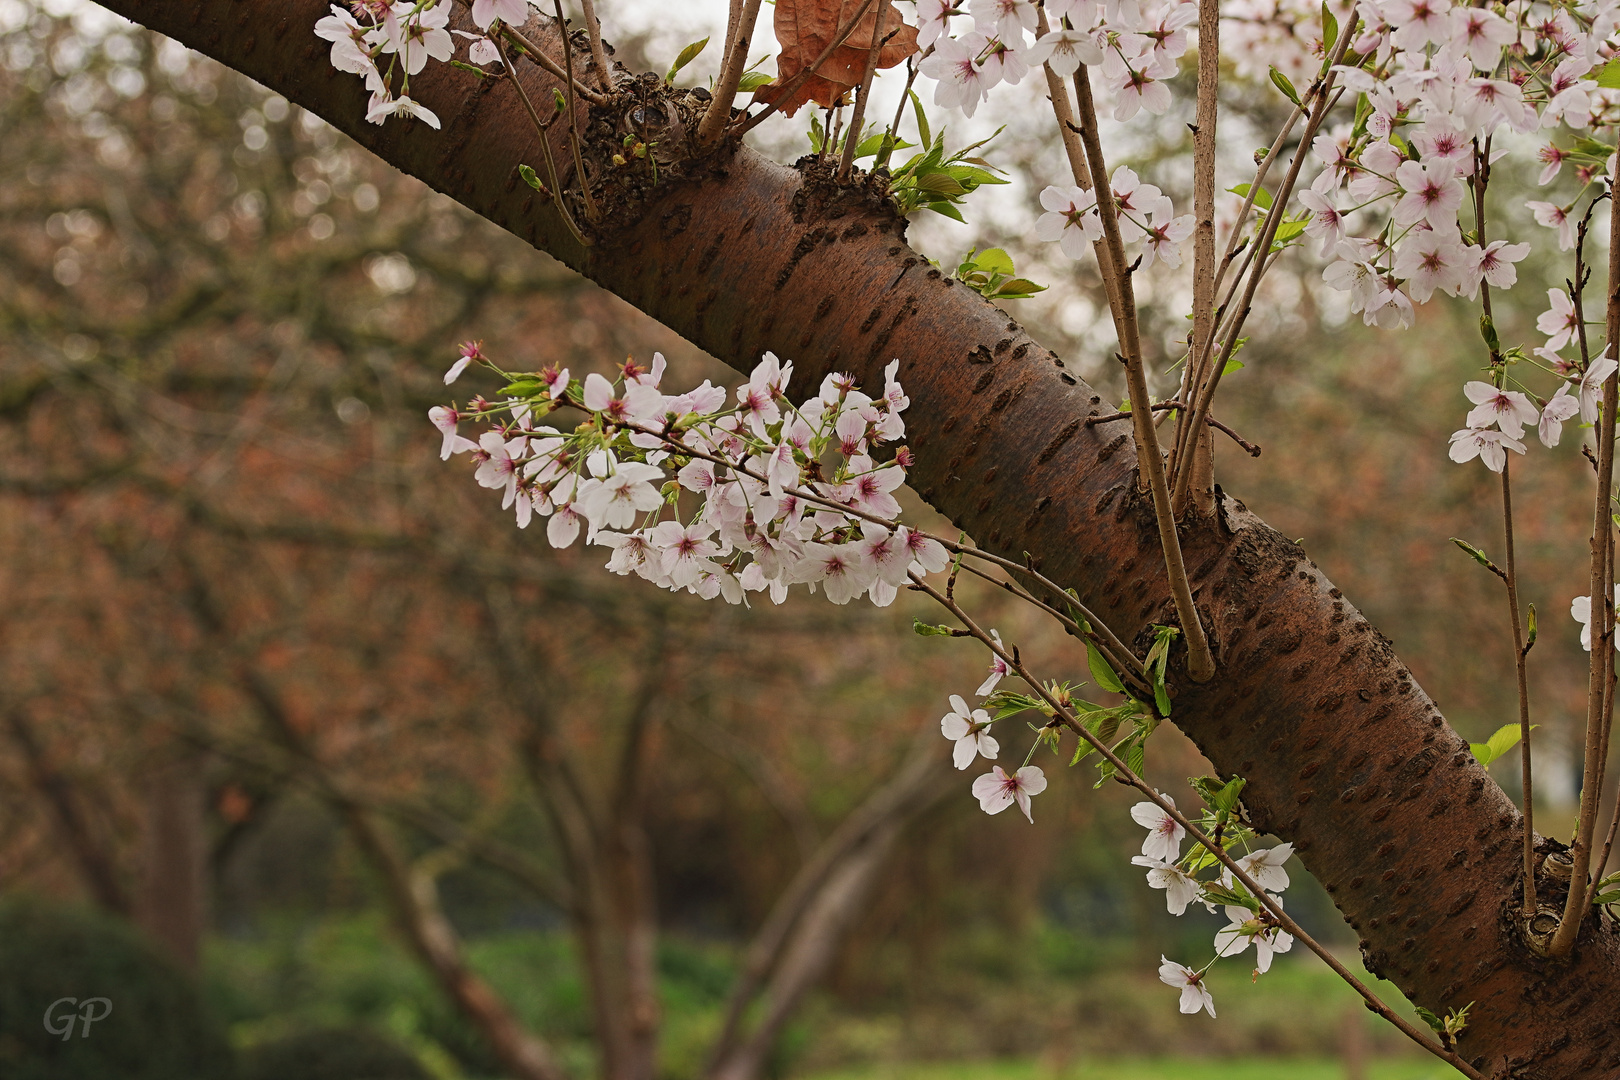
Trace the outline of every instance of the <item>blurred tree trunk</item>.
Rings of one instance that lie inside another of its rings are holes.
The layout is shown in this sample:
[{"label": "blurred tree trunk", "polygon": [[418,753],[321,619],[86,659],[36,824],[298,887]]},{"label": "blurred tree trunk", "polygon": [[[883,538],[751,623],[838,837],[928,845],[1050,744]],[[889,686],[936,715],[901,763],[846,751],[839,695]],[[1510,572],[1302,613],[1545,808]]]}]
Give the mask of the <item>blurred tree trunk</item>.
[{"label": "blurred tree trunk", "polygon": [[204,755],[190,746],[173,745],[159,749],[157,758],[147,770],[142,782],[144,807],[139,884],[134,910],[135,921],[189,971],[196,971],[207,922],[207,849],[204,825],[205,797],[203,778]]},{"label": "blurred tree trunk", "polygon": [[[1126,422],[1083,426],[1103,400],[992,303],[941,274],[903,244],[904,223],[866,188],[828,186],[741,148],[724,158],[666,168],[649,204],[621,213],[590,249],[571,241],[555,211],[518,180],[516,166],[542,157],[510,81],[486,82],[440,64],[412,80],[412,95],[446,119],[443,134],[420,124],[369,125],[360,81],[333,71],[311,28],[326,11],[325,0],[106,0],[106,5],[242,71],[325,119],[386,160],[530,241],[744,372],[768,349],[797,362],[797,387],[813,387],[834,368],[874,386],[896,356],[912,402],[907,438],[917,457],[908,478],[920,494],[990,550],[1019,559],[1025,552],[1130,641],[1173,619],[1151,507],[1138,494]],[[1223,774],[1247,777],[1246,801],[1259,828],[1289,839],[1359,934],[1366,963],[1418,1003],[1440,1013],[1474,1002],[1461,1050],[1481,1069],[1511,1065],[1522,1078],[1619,1077],[1620,928],[1594,910],[1572,960],[1550,968],[1527,947],[1512,911],[1522,819],[1389,646],[1300,549],[1217,489],[1215,512],[1184,523],[1184,555],[1221,670],[1201,686],[1174,669],[1175,719]],[[536,100],[551,100],[551,80],[529,68],[521,74]],[[559,49],[557,29],[544,19],[528,27],[544,48]],[[565,124],[551,125],[554,158],[568,162]],[[1545,874],[1540,887],[1554,904],[1567,886]]]},{"label": "blurred tree trunk", "polygon": [[130,916],[133,906],[110,846],[86,817],[72,783],[50,760],[22,706],[8,701],[3,708],[8,730],[25,760],[34,785],[50,808],[53,820],[91,895],[99,906],[115,915]]}]

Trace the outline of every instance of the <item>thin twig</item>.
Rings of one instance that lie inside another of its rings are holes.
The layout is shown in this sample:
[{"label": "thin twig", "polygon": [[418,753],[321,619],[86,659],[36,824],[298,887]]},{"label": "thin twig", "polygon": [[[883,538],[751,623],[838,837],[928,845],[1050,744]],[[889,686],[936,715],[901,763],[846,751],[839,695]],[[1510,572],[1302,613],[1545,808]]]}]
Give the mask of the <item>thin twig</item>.
[{"label": "thin twig", "polygon": [[[563,67],[550,58],[540,47],[530,40],[518,29],[508,24],[502,24],[502,32],[519,46],[528,57],[539,66],[561,82],[569,82],[569,76]],[[602,104],[606,99],[605,95],[576,82],[574,84],[576,92],[587,101],[593,104]],[[511,64],[502,60],[508,72],[512,71]],[[565,30],[563,36],[564,49],[568,48]]]},{"label": "thin twig", "polygon": [[742,0],[740,13],[733,3],[735,26],[729,27],[723,68],[719,76],[707,111],[699,124],[695,138],[699,149],[708,149],[719,143],[728,125],[741,78],[747,67],[747,57],[762,0]]},{"label": "thin twig", "polygon": [[590,190],[590,180],[585,170],[576,119],[575,86],[572,64],[572,50],[561,0],[553,0],[563,45],[566,71],[567,105],[569,120],[568,136],[576,167],[580,190],[583,197],[587,219],[593,223],[600,221],[600,211]]},{"label": "thin twig", "polygon": [[[1522,885],[1522,916],[1529,920],[1538,910],[1535,851],[1530,709],[1526,663],[1530,645],[1526,641],[1518,594],[1510,473],[1510,462],[1504,461],[1501,477],[1505,547],[1505,569],[1497,571],[1506,586],[1513,632],[1520,729],[1521,786],[1523,798]],[[1487,215],[1486,202],[1490,169],[1490,140],[1487,136],[1482,153],[1477,139],[1472,146],[1474,169],[1470,183],[1475,219],[1475,243],[1483,249],[1486,244]],[[1482,281],[1482,311],[1487,324],[1495,330],[1489,282]],[[1499,385],[1505,377],[1505,364],[1497,348],[1488,345],[1490,362]],[[1578,246],[1576,256],[1577,274],[1580,278],[1582,252]]]},{"label": "thin twig", "polygon": [[846,183],[851,172],[869,98],[884,41],[883,32],[885,18],[891,6],[890,0],[880,0],[876,13],[873,40],[869,50],[860,86],[857,93],[838,173],[838,180]]},{"label": "thin twig", "polygon": [[791,98],[849,36],[874,0],[864,0],[849,22],[839,32],[812,64],[800,71],[777,91],[773,100],[760,112],[739,121],[734,130],[734,134],[739,137],[745,134],[777,110],[779,102]]},{"label": "thin twig", "polygon": [[[1231,428],[1213,417],[1205,417],[1207,426],[1220,431],[1228,436],[1251,456],[1258,457],[1262,452],[1260,447],[1247,441]],[[1102,424],[1131,418],[1132,412],[1121,411],[1112,414],[1089,417],[1084,423],[1087,428]],[[1184,408],[1183,403],[1175,398],[1164,402],[1155,403],[1150,407],[1153,411],[1167,413]],[[1154,423],[1158,427],[1163,422],[1162,418]]]},{"label": "thin twig", "polygon": [[494,40],[511,83],[516,88],[521,101],[537,132],[548,179],[551,185],[550,196],[571,236],[582,246],[589,247],[592,242],[585,237],[574,220],[562,196],[562,188],[549,141],[548,125],[541,121],[521,80],[515,74],[505,45],[497,36]]},{"label": "thin twig", "polygon": [[910,575],[915,589],[930,596],[957,617],[973,636],[1007,664],[1052,710],[1055,717],[1087,743],[1113,767],[1118,778],[1144,795],[1187,832],[1189,836],[1217,859],[1251,894],[1281,928],[1313,951],[1363,998],[1368,1007],[1436,1057],[1446,1061],[1473,1080],[1486,1078],[1455,1052],[1438,1045],[1386,1005],[1327,949],[1310,936],[1221,844],[1206,834],[1172,803],[1127,766],[1107,744],[1084,725],[1027,670],[1019,657],[985,632],[954,599],[941,593],[917,575]]},{"label": "thin twig", "polygon": [[[1220,358],[1212,363],[1199,365],[1204,374],[1200,382],[1195,383],[1193,408],[1188,431],[1198,431],[1209,413],[1211,401],[1234,349],[1260,280],[1274,260],[1269,257],[1271,245],[1315,132],[1338,98],[1331,95],[1336,74],[1332,69],[1342,58],[1355,34],[1356,25],[1353,21],[1344,31],[1327,74],[1314,88],[1316,95],[1310,118],[1291,162],[1288,173],[1275,198],[1250,254],[1252,269],[1239,305],[1224,312],[1228,326],[1211,336],[1210,344],[1220,335],[1224,341]],[[1173,505],[1177,512],[1184,509],[1192,472],[1184,456],[1177,464]],[[1180,440],[1184,446],[1190,445],[1191,435],[1187,434]]]},{"label": "thin twig", "polygon": [[[915,56],[907,58],[907,79],[899,100],[894,119],[888,130],[888,136],[881,145],[873,166],[874,172],[880,169],[887,169],[890,158],[899,140],[899,130],[918,70],[921,59],[926,59],[935,50],[932,44],[920,58]],[[928,147],[923,147],[925,153]]]},{"label": "thin twig", "polygon": [[[1188,650],[1188,674],[1195,682],[1205,682],[1214,676],[1215,663],[1193,599],[1181,550],[1156,429],[1151,420],[1151,408],[1132,409],[1138,462],[1142,477],[1151,491],[1169,585]],[[1082,139],[1097,196],[1096,200],[1110,257],[1115,273],[1122,333],[1120,341],[1132,403],[1150,403],[1141,351],[1133,290],[1121,238],[1116,207],[1101,148],[1088,68],[1084,64],[1073,74]]]},{"label": "thin twig", "polygon": [[[1192,332],[1189,339],[1189,356],[1201,356],[1215,329],[1214,305],[1217,288],[1215,278],[1215,185],[1216,129],[1218,116],[1219,38],[1219,0],[1199,0],[1197,96],[1193,142],[1194,203]],[[1191,457],[1189,468],[1213,468],[1211,440],[1188,424],[1178,424],[1174,437],[1171,459],[1171,474],[1176,476],[1184,459]],[[1194,365],[1190,362],[1184,365],[1182,398],[1192,399]]]},{"label": "thin twig", "polygon": [[[604,91],[612,91],[612,69],[607,58],[600,33],[600,24],[595,14],[593,0],[581,0],[583,15],[592,61],[597,70],[599,82]],[[567,45],[566,26],[563,38],[565,46]]]},{"label": "thin twig", "polygon": [[[1573,844],[1571,881],[1562,917],[1547,951],[1555,958],[1572,952],[1586,911],[1585,900],[1593,850],[1593,837],[1601,795],[1601,755],[1608,712],[1612,712],[1612,698],[1608,692],[1612,671],[1614,624],[1611,513],[1617,399],[1620,400],[1620,379],[1612,372],[1604,382],[1602,410],[1595,428],[1599,458],[1593,530],[1591,538],[1590,607],[1591,648],[1583,778],[1576,835]],[[1614,351],[1620,339],[1620,244],[1610,243],[1606,355]],[[1620,236],[1620,199],[1611,199],[1611,236]]]}]

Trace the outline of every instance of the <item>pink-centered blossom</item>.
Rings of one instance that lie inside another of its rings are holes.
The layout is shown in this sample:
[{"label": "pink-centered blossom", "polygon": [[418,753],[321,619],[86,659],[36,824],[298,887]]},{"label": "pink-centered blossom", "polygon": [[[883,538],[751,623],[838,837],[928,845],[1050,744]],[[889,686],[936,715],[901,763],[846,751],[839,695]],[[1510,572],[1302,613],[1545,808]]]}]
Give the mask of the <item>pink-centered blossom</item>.
[{"label": "pink-centered blossom", "polygon": [[972,793],[979,801],[982,809],[988,814],[996,815],[1015,802],[1032,824],[1030,798],[1045,790],[1047,781],[1042,770],[1038,766],[1026,765],[1009,776],[1000,766],[995,766],[991,772],[979,777],[972,786]]},{"label": "pink-centered blossom", "polygon": [[968,10],[975,22],[976,29],[982,34],[1018,46],[1023,46],[1023,31],[1033,32],[1037,25],[1037,8],[1030,0],[970,0]]},{"label": "pink-centered blossom", "polygon": [[1550,288],[1548,292],[1549,308],[1538,316],[1536,327],[1538,331],[1549,336],[1547,348],[1554,350],[1562,349],[1579,331],[1580,320],[1570,296],[1561,288]]},{"label": "pink-centered blossom", "polygon": [[1570,386],[1566,383],[1560,387],[1557,393],[1543,406],[1538,424],[1538,437],[1548,449],[1557,446],[1560,440],[1562,425],[1580,412],[1579,399],[1570,392]]},{"label": "pink-centered blossom", "polygon": [[1467,414],[1465,422],[1470,428],[1486,428],[1496,424],[1509,437],[1516,439],[1522,437],[1524,425],[1535,425],[1538,416],[1536,408],[1523,393],[1500,389],[1485,381],[1473,380],[1464,385],[1465,396],[1477,406]]},{"label": "pink-centered blossom", "polygon": [[1524,444],[1496,429],[1480,429],[1468,428],[1456,432],[1451,436],[1449,455],[1454,462],[1464,463],[1478,457],[1491,471],[1501,473],[1506,463],[1506,452],[1510,449],[1522,456],[1526,451]]},{"label": "pink-centered blossom", "polygon": [[1562,206],[1547,201],[1530,201],[1525,204],[1533,213],[1535,221],[1540,225],[1557,230],[1560,250],[1571,250],[1574,246],[1577,220],[1571,212],[1572,207]]},{"label": "pink-centered blossom", "polygon": [[953,762],[957,770],[966,770],[979,755],[993,761],[999,754],[999,743],[988,734],[992,718],[984,709],[971,709],[960,695],[951,695],[952,710],[941,719],[941,734],[954,743]]},{"label": "pink-centered blossom", "polygon": [[937,81],[933,100],[935,105],[949,109],[959,109],[970,118],[993,84],[987,79],[977,60],[989,42],[981,34],[971,33],[959,38],[942,38],[936,41],[933,54],[920,63],[919,72]]},{"label": "pink-centered blossom", "polygon": [[[1180,859],[1180,845],[1186,830],[1163,808],[1151,801],[1144,801],[1136,804],[1130,809],[1133,820],[1149,831],[1141,850],[1143,855],[1161,862],[1174,863]],[[1169,806],[1174,807],[1174,800],[1168,796],[1162,796]]]},{"label": "pink-centered blossom", "polygon": [[1293,943],[1293,937],[1278,927],[1261,920],[1259,916],[1245,907],[1227,906],[1225,911],[1230,921],[1228,926],[1217,932],[1214,941],[1216,955],[1223,957],[1237,956],[1253,944],[1256,951],[1256,969],[1260,974],[1268,971],[1274,955],[1289,952]]},{"label": "pink-centered blossom", "polygon": [[1079,29],[1063,29],[1052,31],[1041,37],[1024,55],[1028,63],[1033,66],[1045,64],[1055,74],[1065,78],[1072,75],[1082,65],[1096,65],[1102,63],[1104,56],[1103,48],[1092,33]]},{"label": "pink-centered blossom", "polygon": [[1216,1015],[1212,996],[1203,981],[1203,977],[1199,972],[1161,956],[1159,975],[1160,981],[1181,991],[1179,1009],[1181,1013],[1190,1015],[1205,1010],[1213,1019]]},{"label": "pink-centered blossom", "polygon": [[1057,241],[1063,254],[1072,259],[1082,259],[1086,253],[1086,246],[1102,238],[1102,225],[1096,211],[1096,199],[1094,193],[1077,186],[1054,186],[1044,188],[1040,197],[1041,205],[1048,211],[1037,220],[1034,232],[1036,238],[1047,242]]},{"label": "pink-centered blossom", "polygon": [[[987,677],[975,691],[976,696],[985,697],[994,692],[1001,679],[1011,673],[1011,668],[1007,661],[997,654],[992,654],[991,666]],[[1002,644],[998,630],[991,629],[991,638],[999,648]]]},{"label": "pink-centered blossom", "polygon": [[1392,213],[1393,221],[1402,226],[1425,220],[1436,231],[1455,226],[1456,213],[1462,202],[1463,188],[1450,163],[1442,161],[1424,164],[1407,160],[1396,169],[1395,180],[1404,193],[1398,201]]},{"label": "pink-centered blossom", "polygon": [[1200,892],[1200,885],[1196,879],[1173,863],[1153,859],[1139,854],[1130,861],[1135,865],[1148,867],[1147,882],[1151,888],[1166,890],[1166,902],[1169,913],[1178,916],[1182,915],[1190,903],[1197,898]]}]

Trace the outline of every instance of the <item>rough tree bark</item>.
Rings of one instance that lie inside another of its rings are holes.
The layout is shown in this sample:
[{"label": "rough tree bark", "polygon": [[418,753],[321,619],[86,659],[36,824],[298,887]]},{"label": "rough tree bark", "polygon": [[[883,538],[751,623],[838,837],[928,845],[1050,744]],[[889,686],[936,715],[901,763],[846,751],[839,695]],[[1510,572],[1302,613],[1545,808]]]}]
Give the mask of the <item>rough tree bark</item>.
[{"label": "rough tree bark", "polygon": [[[324,118],[394,165],[552,254],[741,371],[767,349],[796,362],[800,391],[839,368],[872,385],[895,356],[912,401],[908,438],[918,457],[910,480],[919,493],[987,547],[1015,558],[1029,551],[1047,575],[1071,586],[1127,640],[1173,618],[1151,509],[1137,496],[1128,421],[1083,427],[1083,419],[1109,406],[998,308],[932,269],[903,243],[903,226],[863,187],[842,188],[740,149],[664,175],[644,205],[614,208],[611,231],[589,250],[571,242],[552,209],[518,180],[516,166],[542,158],[512,86],[438,65],[412,80],[412,94],[444,119],[443,134],[419,124],[366,125],[360,80],[333,71],[310,28],[326,11],[322,0],[105,0],[106,6],[226,63]],[[1460,1048],[1481,1069],[1525,1078],[1620,1077],[1620,925],[1590,912],[1575,954],[1564,963],[1538,959],[1513,916],[1520,816],[1380,635],[1298,548],[1221,492],[1214,516],[1184,525],[1183,547],[1220,671],[1200,686],[1176,671],[1175,719],[1223,774],[1248,777],[1247,801],[1259,825],[1291,841],[1360,936],[1369,967],[1436,1012],[1475,1002]],[[636,100],[622,99],[593,122],[627,125]],[[528,67],[523,77],[537,99],[550,100],[550,80]],[[1567,884],[1543,874],[1547,903],[1559,904]],[[527,29],[557,50],[556,29],[537,19]],[[660,131],[665,154],[679,150],[680,130]]]}]

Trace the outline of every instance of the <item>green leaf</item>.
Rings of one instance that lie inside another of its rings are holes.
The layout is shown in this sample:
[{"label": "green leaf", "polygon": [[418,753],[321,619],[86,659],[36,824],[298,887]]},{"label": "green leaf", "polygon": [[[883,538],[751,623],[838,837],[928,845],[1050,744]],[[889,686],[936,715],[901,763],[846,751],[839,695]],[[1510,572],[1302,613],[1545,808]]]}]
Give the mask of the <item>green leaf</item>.
[{"label": "green leaf", "polygon": [[1273,66],[1270,70],[1270,80],[1292,103],[1298,106],[1300,101],[1297,91],[1290,80]]},{"label": "green leaf", "polygon": [[[1471,743],[1470,748],[1479,764],[1488,768],[1491,763],[1504,755],[1521,740],[1521,728],[1518,723],[1503,725],[1485,743]],[[1532,725],[1531,730],[1535,730],[1539,725]]]},{"label": "green leaf", "polygon": [[753,93],[761,87],[774,81],[772,76],[763,72],[751,71],[743,74],[739,81],[739,92]]},{"label": "green leaf", "polygon": [[1536,610],[1534,604],[1529,604],[1528,608],[1526,648],[1534,645],[1536,641],[1538,633]]},{"label": "green leaf", "polygon": [[1244,363],[1235,359],[1230,359],[1224,367],[1222,373],[1223,377],[1233,373],[1244,368]]},{"label": "green leaf", "polygon": [[1015,272],[1014,262],[1004,249],[997,248],[990,248],[976,255],[974,262],[980,269],[991,272],[998,272],[1010,275]]},{"label": "green leaf", "polygon": [[1489,314],[1482,314],[1480,318],[1480,330],[1482,338],[1492,354],[1497,354],[1501,351],[1499,338],[1492,319]]},{"label": "green leaf", "polygon": [[701,53],[711,38],[706,37],[701,40],[690,44],[683,48],[676,58],[665,79],[666,84],[672,84],[679,72]]},{"label": "green leaf", "polygon": [[919,133],[920,144],[926,147],[930,145],[932,141],[930,129],[923,106],[916,92],[913,90],[908,92],[912,104]]},{"label": "green leaf", "polygon": [[914,633],[920,636],[954,636],[952,628],[939,624],[928,624],[914,617],[913,626]]},{"label": "green leaf", "polygon": [[487,78],[489,73],[473,65],[457,60],[451,60],[450,63],[452,67],[472,73],[481,78]]},{"label": "green leaf", "polygon": [[1154,675],[1153,684],[1155,703],[1161,714],[1167,717],[1171,714],[1171,703],[1163,679],[1162,672],[1155,671]]},{"label": "green leaf", "polygon": [[547,191],[544,185],[539,179],[534,170],[529,165],[520,165],[518,169],[520,176],[528,186],[543,193]]},{"label": "green leaf", "polygon": [[[1253,203],[1263,211],[1269,211],[1272,205],[1272,197],[1268,190],[1262,186],[1258,190]],[[1248,198],[1251,185],[1247,183],[1241,183],[1226,190],[1243,198]]]},{"label": "green leaf", "polygon": [[919,189],[937,194],[954,195],[961,195],[966,193],[968,189],[947,173],[942,171],[928,173],[917,178],[916,185]]},{"label": "green leaf", "polygon": [[1338,37],[1338,21],[1325,2],[1321,6],[1323,33],[1323,49],[1324,55],[1330,55]]},{"label": "green leaf", "polygon": [[1501,573],[1495,565],[1482,550],[1467,542],[1452,536],[1451,542],[1472,557],[1481,565],[1494,573]]},{"label": "green leaf", "polygon": [[1125,757],[1126,764],[1130,771],[1140,777],[1145,772],[1145,747],[1140,740],[1134,742],[1128,747]]},{"label": "green leaf", "polygon": [[1122,694],[1126,689],[1117,674],[1105,660],[1095,645],[1088,641],[1086,645],[1090,672],[1097,686],[1106,691]]},{"label": "green leaf", "polygon": [[1599,88],[1614,89],[1620,89],[1620,56],[1609,61],[1593,76]]},{"label": "green leaf", "polygon": [[524,398],[531,397],[540,392],[544,388],[544,384],[539,380],[531,377],[522,377],[508,384],[498,392],[503,396]]},{"label": "green leaf", "polygon": [[1047,286],[1038,284],[1023,278],[1013,278],[999,285],[989,294],[992,298],[1001,299],[1018,299],[1027,298],[1041,291],[1046,291]]},{"label": "green leaf", "polygon": [[1240,906],[1256,912],[1260,910],[1260,904],[1247,890],[1238,885],[1228,887],[1216,882],[1202,883],[1204,895],[1213,902],[1226,906]]},{"label": "green leaf", "polygon": [[1307,223],[1306,217],[1298,219],[1285,219],[1279,223],[1273,238],[1274,250],[1303,233]]},{"label": "green leaf", "polygon": [[1444,1033],[1445,1025],[1441,1018],[1431,1011],[1418,1005],[1415,1010],[1421,1019],[1437,1033]]}]

